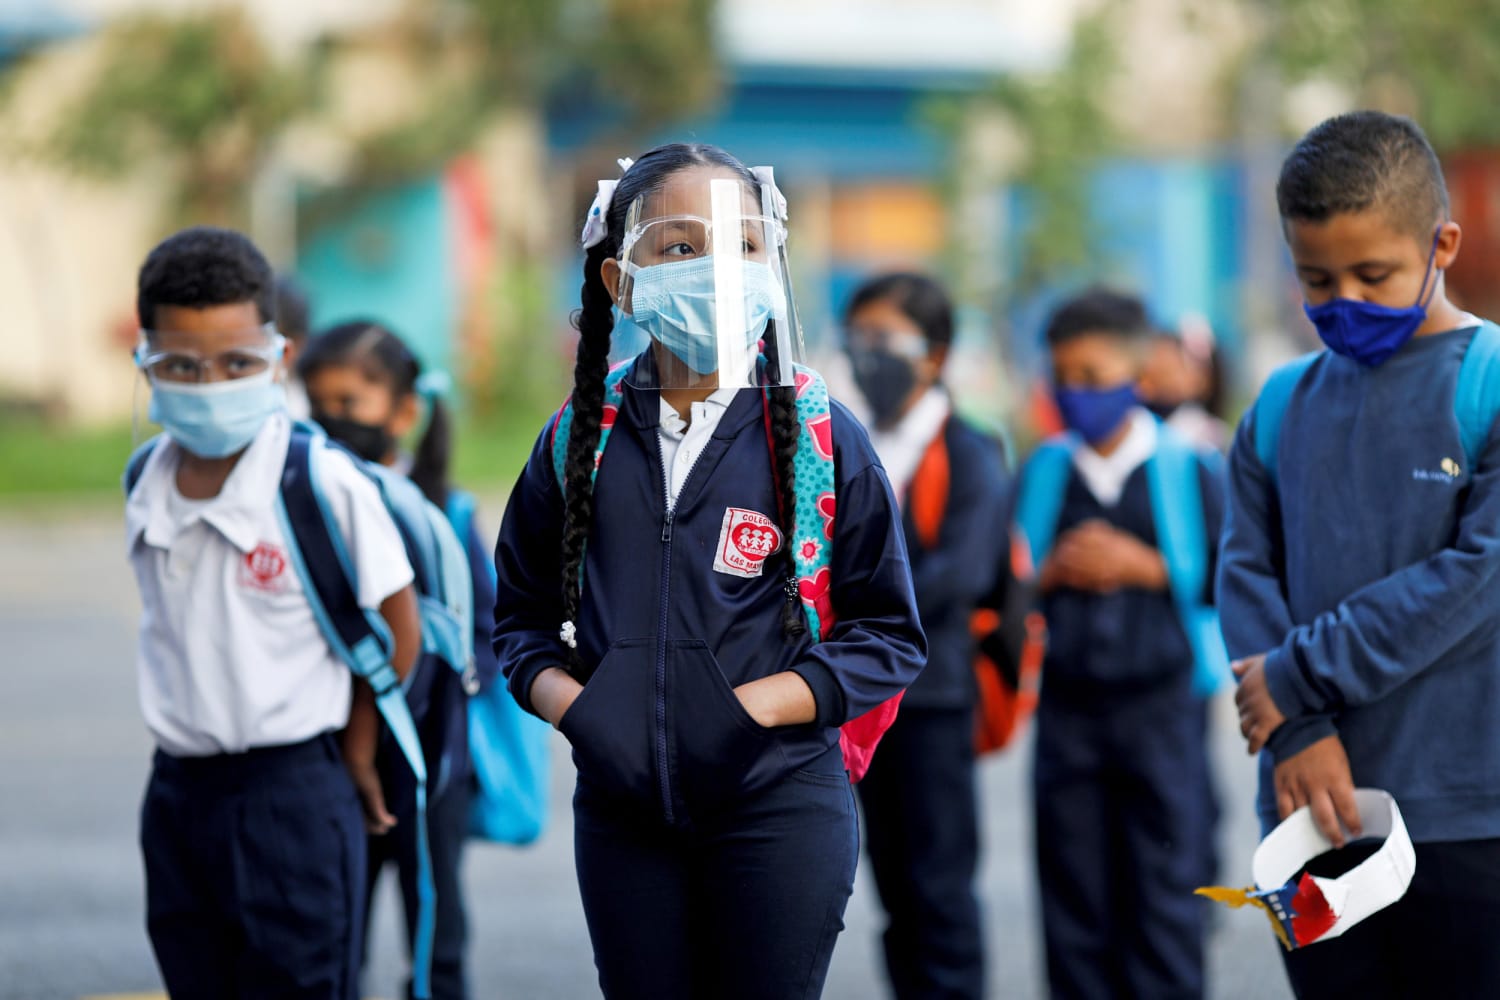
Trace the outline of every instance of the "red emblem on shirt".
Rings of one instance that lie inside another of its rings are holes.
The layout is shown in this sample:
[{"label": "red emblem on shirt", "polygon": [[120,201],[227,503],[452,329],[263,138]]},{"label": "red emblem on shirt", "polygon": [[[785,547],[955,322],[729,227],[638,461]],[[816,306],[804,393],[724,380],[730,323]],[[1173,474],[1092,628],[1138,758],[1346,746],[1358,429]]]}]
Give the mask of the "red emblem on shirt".
[{"label": "red emblem on shirt", "polygon": [[724,517],[718,551],[713,568],[719,572],[749,578],[761,576],[765,559],[780,548],[782,541],[781,533],[771,519],[756,511],[727,507]]},{"label": "red emblem on shirt", "polygon": [[266,592],[280,592],[284,586],[284,575],[287,568],[287,554],[283,549],[262,541],[250,552],[245,555],[240,567],[239,581],[242,586]]}]

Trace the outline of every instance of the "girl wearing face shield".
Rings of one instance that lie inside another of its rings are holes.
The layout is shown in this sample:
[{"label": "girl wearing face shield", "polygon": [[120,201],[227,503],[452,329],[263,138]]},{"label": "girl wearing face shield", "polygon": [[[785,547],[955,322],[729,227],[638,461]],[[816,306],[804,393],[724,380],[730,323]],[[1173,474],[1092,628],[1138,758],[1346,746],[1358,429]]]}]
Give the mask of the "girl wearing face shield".
[{"label": "girl wearing face shield", "polygon": [[[586,255],[573,395],[544,429],[510,500],[497,549],[496,654],[520,704],[559,728],[571,742],[579,775],[574,799],[576,868],[602,990],[608,998],[819,997],[854,876],[858,834],[840,727],[896,697],[918,673],[927,649],[915,612],[899,518],[885,475],[858,424],[835,402],[809,413],[822,379],[795,364],[800,346],[785,268],[784,211],[768,169],[753,172],[715,146],[672,144],[645,153],[617,182],[602,182],[583,233]],[[646,350],[611,370],[612,333],[646,333]]]}]

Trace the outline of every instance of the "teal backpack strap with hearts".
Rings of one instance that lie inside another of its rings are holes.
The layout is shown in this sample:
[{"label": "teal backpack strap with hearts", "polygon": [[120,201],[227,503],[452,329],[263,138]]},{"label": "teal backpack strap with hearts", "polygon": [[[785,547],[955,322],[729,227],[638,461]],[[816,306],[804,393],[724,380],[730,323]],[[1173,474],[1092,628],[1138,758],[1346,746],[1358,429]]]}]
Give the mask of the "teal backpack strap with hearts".
[{"label": "teal backpack strap with hearts", "polygon": [[[594,467],[590,478],[595,480],[608,441],[623,401],[624,384],[631,362],[615,365],[607,374],[604,383],[604,398],[600,421],[599,439],[596,445]],[[573,417],[572,396],[561,407],[553,422],[551,448],[555,478],[560,489],[565,491],[567,455]],[[580,557],[579,576],[580,595],[583,587],[583,563]]]},{"label": "teal backpack strap with hearts", "polygon": [[836,506],[831,407],[827,386],[819,374],[802,366],[795,366],[795,406],[800,428],[798,446],[794,463],[794,486],[795,506],[792,544],[797,568],[798,590],[813,638],[816,642],[826,638],[837,620],[831,601],[831,554]]},{"label": "teal backpack strap with hearts", "polygon": [[[826,382],[814,370],[795,366],[796,409],[801,431],[795,460],[793,549],[796,559],[799,592],[814,641],[826,640],[837,620],[831,597],[831,559],[837,506],[831,406]],[[897,716],[903,691],[841,726],[840,746],[850,781],[857,782],[866,774],[878,743]]]}]

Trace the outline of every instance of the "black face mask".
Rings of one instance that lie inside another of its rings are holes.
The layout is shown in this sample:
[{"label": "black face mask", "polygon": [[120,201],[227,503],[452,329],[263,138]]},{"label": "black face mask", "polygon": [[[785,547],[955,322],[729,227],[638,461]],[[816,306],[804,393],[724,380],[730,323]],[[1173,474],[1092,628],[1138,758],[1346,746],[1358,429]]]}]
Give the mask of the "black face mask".
[{"label": "black face mask", "polygon": [[883,351],[851,347],[848,352],[852,367],[854,381],[865,399],[877,425],[888,425],[900,416],[902,409],[914,390],[917,378],[913,365],[908,359]]},{"label": "black face mask", "polygon": [[1144,402],[1148,410],[1162,420],[1168,419],[1183,404],[1175,401],[1153,400],[1148,400]]},{"label": "black face mask", "polygon": [[380,463],[395,447],[395,438],[383,424],[367,424],[347,418],[314,413],[314,419],[327,433],[329,437],[342,444],[364,460]]}]

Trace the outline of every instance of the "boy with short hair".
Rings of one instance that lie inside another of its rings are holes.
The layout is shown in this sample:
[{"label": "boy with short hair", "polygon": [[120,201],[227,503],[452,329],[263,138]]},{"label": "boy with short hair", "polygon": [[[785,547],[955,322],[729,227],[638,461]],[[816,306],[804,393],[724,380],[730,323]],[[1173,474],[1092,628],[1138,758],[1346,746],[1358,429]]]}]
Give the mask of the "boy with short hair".
[{"label": "boy with short hair", "polygon": [[1337,846],[1361,834],[1353,787],[1379,787],[1395,796],[1415,848],[1415,875],[1404,898],[1335,939],[1286,954],[1289,977],[1299,996],[1500,996],[1500,952],[1493,936],[1500,917],[1500,622],[1495,599],[1500,547],[1500,439],[1489,432],[1470,463],[1455,405],[1459,369],[1472,345],[1496,333],[1446,299],[1442,273],[1457,257],[1461,231],[1450,218],[1442,169],[1419,127],[1405,118],[1358,111],[1322,122],[1302,139],[1283,164],[1277,191],[1281,219],[1310,317],[1327,346],[1290,385],[1275,438],[1258,449],[1257,427],[1276,413],[1264,394],[1239,427],[1230,460],[1230,505],[1218,586],[1225,638],[1241,681],[1237,699],[1249,750],[1261,753],[1259,810],[1264,829],[1306,804],[1323,833]]},{"label": "boy with short hair", "polygon": [[[351,1000],[356,994],[366,858],[361,799],[371,828],[389,828],[374,766],[376,725],[372,693],[363,682],[352,690],[359,709],[351,713],[351,673],[325,640],[295,568],[278,494],[293,427],[284,410],[282,340],[274,326],[271,268],[246,237],[231,231],[201,227],[179,232],[153,249],[140,271],[137,302],[143,337],[135,359],[152,385],[151,416],[166,432],[128,481],[127,548],[144,603],[138,650],[141,707],[157,746],[140,821],[146,874],[148,930],[167,990],[174,996]],[[393,634],[391,664],[400,675],[410,669],[420,644],[417,604],[401,539],[373,484],[340,451],[315,448],[311,467],[342,531],[364,609],[378,610]],[[342,753],[335,733],[348,727]]]},{"label": "boy with short hair", "polygon": [[[1203,991],[1202,903],[1191,895],[1207,864],[1209,812],[1200,706],[1194,696],[1197,630],[1182,612],[1188,604],[1206,610],[1222,503],[1221,485],[1199,449],[1158,422],[1138,401],[1137,388],[1152,332],[1144,306],[1136,297],[1095,288],[1062,304],[1046,328],[1059,410],[1070,432],[1043,444],[1022,472],[1015,522],[1038,564],[1049,637],[1038,710],[1034,781],[1036,844],[1049,983],[1053,997],[1199,997]],[[1195,573],[1168,558],[1168,529],[1199,562]],[[1176,525],[1166,521],[1184,510],[1197,515]]]}]

